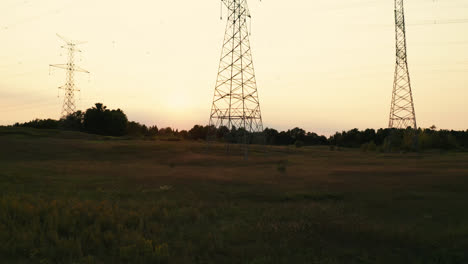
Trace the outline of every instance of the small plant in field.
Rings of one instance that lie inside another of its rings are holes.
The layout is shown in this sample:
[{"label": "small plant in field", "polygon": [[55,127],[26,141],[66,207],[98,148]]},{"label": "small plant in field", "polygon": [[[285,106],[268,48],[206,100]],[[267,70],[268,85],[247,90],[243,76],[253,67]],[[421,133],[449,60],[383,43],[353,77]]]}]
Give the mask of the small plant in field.
[{"label": "small plant in field", "polygon": [[373,152],[377,150],[377,145],[373,142],[375,141],[371,141],[367,143],[361,145],[361,151],[364,152],[369,152],[367,151]]},{"label": "small plant in field", "polygon": [[374,141],[372,141],[368,143],[367,150],[370,151],[375,151],[377,150],[377,146]]},{"label": "small plant in field", "polygon": [[287,162],[288,164],[287,160],[280,160],[277,165],[277,170],[281,173],[286,173],[287,169]]},{"label": "small plant in field", "polygon": [[362,144],[360,148],[362,152],[367,152],[368,148],[368,143],[364,143],[366,144]]},{"label": "small plant in field", "polygon": [[167,191],[172,189],[172,186],[166,185],[162,185],[164,186],[160,186],[160,190],[163,191]]},{"label": "small plant in field", "polygon": [[273,262],[271,257],[267,256],[260,256],[262,257],[257,257],[248,263],[251,264],[262,264],[271,263]]}]

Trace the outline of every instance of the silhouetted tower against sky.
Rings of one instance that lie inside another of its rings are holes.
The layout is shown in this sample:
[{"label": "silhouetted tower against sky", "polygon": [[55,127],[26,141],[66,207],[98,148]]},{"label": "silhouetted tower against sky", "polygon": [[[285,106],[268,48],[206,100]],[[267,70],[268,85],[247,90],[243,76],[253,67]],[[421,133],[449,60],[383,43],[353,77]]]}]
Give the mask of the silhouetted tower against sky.
[{"label": "silhouetted tower against sky", "polygon": [[228,11],[228,17],[218,74],[210,118],[210,124],[217,127],[224,126],[228,127],[244,128],[249,132],[263,132],[263,127],[259,99],[258,95],[249,39],[249,30],[247,26],[247,19],[251,18],[246,0],[222,0]]},{"label": "silhouetted tower against sky", "polygon": [[404,9],[404,0],[395,0],[395,22],[396,44],[396,65],[394,79],[394,84],[392,97],[390,117],[389,124],[389,128],[405,129],[409,127],[417,129],[417,126],[410,80],[407,58],[406,35]]},{"label": "silhouetted tower against sky", "polygon": [[66,76],[66,84],[58,88],[65,90],[65,93],[61,115],[63,117],[64,117],[75,112],[76,110],[74,92],[79,90],[75,88],[74,77],[74,72],[79,72],[90,73],[87,71],[74,64],[75,52],[81,52],[81,50],[77,49],[76,46],[87,42],[74,42],[67,39],[57,34],[67,45],[61,46],[68,51],[68,64],[54,64],[49,66],[65,69],[67,71]]}]

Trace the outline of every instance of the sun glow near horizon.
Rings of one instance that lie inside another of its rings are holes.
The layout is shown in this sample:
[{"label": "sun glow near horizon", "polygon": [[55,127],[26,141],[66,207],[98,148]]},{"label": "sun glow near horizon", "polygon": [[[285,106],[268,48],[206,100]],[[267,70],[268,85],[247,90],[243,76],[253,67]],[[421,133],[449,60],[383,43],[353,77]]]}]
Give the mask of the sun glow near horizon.
[{"label": "sun glow near horizon", "polygon": [[[7,0],[0,3],[0,37],[4,46],[0,51],[0,110],[3,114],[0,125],[6,125],[38,118],[58,118],[62,99],[57,100],[57,88],[65,81],[65,73],[57,71],[51,76],[47,76],[49,64],[65,62],[56,33],[75,39],[89,41],[83,48],[81,66],[91,72],[91,82],[84,76],[76,76],[83,98],[81,111],[97,102],[124,110],[130,119],[150,125],[188,128],[196,124],[208,123],[226,20],[219,21],[219,4],[215,2],[143,0],[137,4],[121,1],[67,1],[66,5],[60,0],[31,1]],[[379,128],[388,125],[395,58],[393,1],[383,2],[361,3],[342,0],[314,2],[299,0],[293,5],[272,1],[259,2],[251,0],[249,6],[253,15],[251,45],[264,126],[285,129],[298,126],[310,131],[326,134],[354,128]],[[468,119],[459,117],[468,115],[465,99],[468,95],[468,62],[466,24],[415,25],[420,21],[458,19],[467,17],[468,3],[459,1],[437,2],[408,1],[406,7],[409,69],[412,80],[418,126],[466,130]]]}]

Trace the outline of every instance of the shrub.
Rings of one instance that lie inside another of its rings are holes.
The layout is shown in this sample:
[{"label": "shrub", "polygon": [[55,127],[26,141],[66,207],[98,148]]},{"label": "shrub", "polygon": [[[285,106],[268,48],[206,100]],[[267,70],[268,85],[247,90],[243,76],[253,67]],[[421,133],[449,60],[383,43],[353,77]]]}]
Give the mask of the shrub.
[{"label": "shrub", "polygon": [[26,127],[40,129],[58,129],[60,125],[60,122],[56,120],[48,119],[42,119],[44,120],[38,119],[36,119],[22,124],[18,123],[15,123],[14,127]]},{"label": "shrub", "polygon": [[304,146],[304,142],[300,140],[296,140],[295,145],[296,148],[300,148]]},{"label": "shrub", "polygon": [[84,113],[80,111],[71,114],[60,120],[61,125],[61,129],[62,128],[66,130],[81,131],[83,130],[83,125]]},{"label": "shrub", "polygon": [[119,109],[115,110],[111,110],[107,109],[107,107],[100,103],[98,103],[92,108],[88,109],[84,115],[84,119],[83,123],[85,131],[90,133],[103,135],[116,136],[121,136],[125,135],[127,127],[128,120],[126,116],[123,111]]},{"label": "shrub", "polygon": [[287,164],[288,162],[284,160],[282,160],[278,162],[277,166],[277,170],[281,173],[286,173],[287,168]]},{"label": "shrub", "polygon": [[361,151],[365,152],[370,151],[376,151],[377,149],[377,147],[375,143],[373,142],[375,141],[371,141],[362,145],[361,146]]}]

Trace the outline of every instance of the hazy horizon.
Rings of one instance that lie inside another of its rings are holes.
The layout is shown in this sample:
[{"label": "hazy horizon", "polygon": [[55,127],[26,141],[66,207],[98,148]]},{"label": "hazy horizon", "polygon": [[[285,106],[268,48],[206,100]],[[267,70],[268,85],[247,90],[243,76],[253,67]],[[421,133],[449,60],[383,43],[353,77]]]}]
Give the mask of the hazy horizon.
[{"label": "hazy horizon", "polygon": [[[226,9],[220,22],[220,1],[181,1],[175,2],[142,0],[137,2],[84,0],[79,2],[68,0],[25,1],[5,0],[0,3],[0,38],[4,46],[0,51],[0,126],[41,118],[59,118],[64,94],[56,89],[66,81],[64,70],[52,69],[49,76],[49,64],[65,63],[68,57],[60,47],[64,43],[54,34],[59,33],[71,39],[89,41],[79,48],[84,52],[77,56],[77,64],[91,72],[89,76],[77,72],[76,83],[81,92],[76,94],[77,108],[83,110],[100,101],[110,108],[122,108],[130,120],[150,125],[187,129],[196,124],[207,125],[226,22]],[[385,128],[388,124],[395,58],[393,1],[294,1],[288,5],[275,1],[251,1],[249,5],[253,17],[251,43],[264,126],[282,130],[297,127],[325,135],[354,128]],[[466,102],[468,77],[468,23],[457,23],[468,19],[468,1],[456,0],[448,2],[425,0],[405,2],[407,27],[408,57],[418,126],[424,128],[434,125],[442,129],[467,130],[468,126]]]}]

